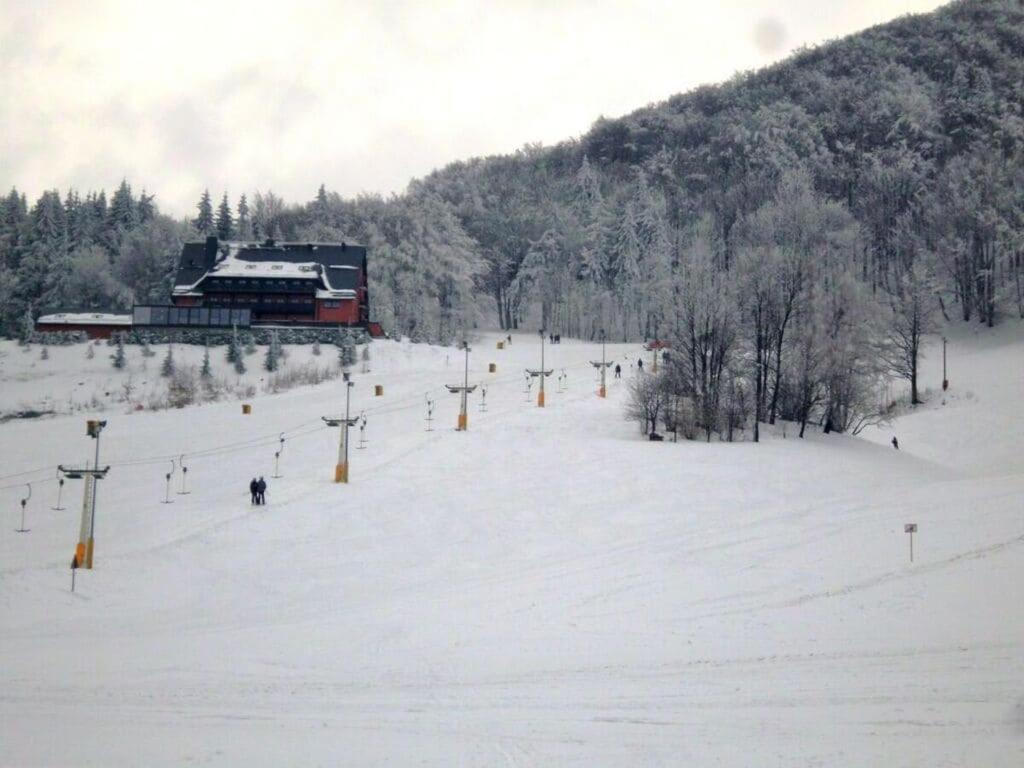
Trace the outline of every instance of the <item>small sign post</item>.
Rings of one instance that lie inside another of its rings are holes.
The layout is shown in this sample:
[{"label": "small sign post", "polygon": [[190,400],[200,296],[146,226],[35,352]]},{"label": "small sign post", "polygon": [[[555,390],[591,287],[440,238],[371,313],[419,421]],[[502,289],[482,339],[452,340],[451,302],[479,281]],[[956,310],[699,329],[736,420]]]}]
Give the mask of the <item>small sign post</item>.
[{"label": "small sign post", "polygon": [[908,523],[904,525],[905,533],[909,534],[909,546],[910,562],[913,563],[913,534],[917,531],[918,527],[916,523]]}]

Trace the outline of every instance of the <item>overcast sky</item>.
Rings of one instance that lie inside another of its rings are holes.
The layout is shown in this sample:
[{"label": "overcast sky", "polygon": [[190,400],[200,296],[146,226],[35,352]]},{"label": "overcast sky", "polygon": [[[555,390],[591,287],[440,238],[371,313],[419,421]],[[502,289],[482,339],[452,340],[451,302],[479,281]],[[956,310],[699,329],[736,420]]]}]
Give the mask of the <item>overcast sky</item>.
[{"label": "overcast sky", "polygon": [[511,151],[533,141],[549,144],[584,133],[599,115],[617,116],[654,101],[783,58],[796,47],[835,38],[907,13],[931,10],[941,4],[932,0],[715,0],[667,2],[559,0],[364,2],[169,2],[0,0],[0,186],[16,186],[34,198],[44,188],[110,189],[126,176],[136,190],[146,186],[167,213],[190,214],[204,186],[215,196],[272,189],[290,201],[310,200],[321,182],[347,196],[363,192],[401,192],[409,180],[456,159]]}]

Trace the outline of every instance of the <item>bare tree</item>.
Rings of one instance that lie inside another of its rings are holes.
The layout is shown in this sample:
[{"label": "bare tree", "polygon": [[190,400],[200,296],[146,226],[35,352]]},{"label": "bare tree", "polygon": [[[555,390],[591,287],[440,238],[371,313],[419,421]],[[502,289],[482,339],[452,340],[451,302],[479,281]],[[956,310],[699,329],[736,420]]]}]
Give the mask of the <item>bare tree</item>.
[{"label": "bare tree", "polygon": [[646,434],[656,432],[659,417],[666,404],[666,390],[660,376],[652,374],[646,374],[641,371],[628,383],[628,398],[626,410],[626,417],[639,423],[642,431]]},{"label": "bare tree", "polygon": [[898,286],[898,293],[889,298],[889,316],[881,346],[881,356],[891,374],[910,382],[912,406],[919,404],[918,373],[924,336],[935,331],[936,290],[930,275],[922,264],[916,262],[913,267],[901,276]]}]

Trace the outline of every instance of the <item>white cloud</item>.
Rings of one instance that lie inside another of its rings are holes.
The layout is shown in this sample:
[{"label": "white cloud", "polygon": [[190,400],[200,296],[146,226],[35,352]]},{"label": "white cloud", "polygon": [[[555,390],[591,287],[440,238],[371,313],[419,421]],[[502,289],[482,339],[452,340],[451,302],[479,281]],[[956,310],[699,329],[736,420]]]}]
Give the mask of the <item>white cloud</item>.
[{"label": "white cloud", "polygon": [[616,115],[786,55],[788,49],[843,35],[907,12],[929,10],[939,4],[931,0],[866,0],[841,4],[803,0],[698,3],[616,0],[548,2],[295,2],[288,4],[178,2],[162,4],[122,1],[29,3],[0,1],[0,184],[14,184],[35,196],[45,187],[110,188],[124,176],[156,193],[164,211],[186,214],[207,185],[215,196],[269,187],[291,200],[310,199],[321,181],[344,194],[401,191],[411,178],[463,157],[511,151],[529,142],[551,143],[583,133],[599,115]]}]

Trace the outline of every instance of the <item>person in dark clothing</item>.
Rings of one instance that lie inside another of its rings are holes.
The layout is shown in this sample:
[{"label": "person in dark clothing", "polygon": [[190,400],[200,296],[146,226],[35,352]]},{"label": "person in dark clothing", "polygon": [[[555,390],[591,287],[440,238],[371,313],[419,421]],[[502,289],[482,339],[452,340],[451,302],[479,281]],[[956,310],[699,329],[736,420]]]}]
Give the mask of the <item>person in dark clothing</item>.
[{"label": "person in dark clothing", "polygon": [[642,359],[638,359],[637,366],[640,371],[644,370],[643,369],[643,363]]},{"label": "person in dark clothing", "polygon": [[249,488],[251,496],[251,504],[256,505],[258,502],[258,484],[256,478],[253,478],[249,484]]},{"label": "person in dark clothing", "polygon": [[257,494],[258,504],[263,505],[266,503],[265,499],[265,495],[267,488],[267,483],[261,475],[257,484]]},{"label": "person in dark clothing", "polygon": [[894,449],[899,450],[899,446],[897,438],[894,436],[891,441],[894,448]]},{"label": "person in dark clothing", "polygon": [[622,378],[621,377],[621,366],[620,364],[616,364],[614,370],[614,375],[616,379]]},{"label": "person in dark clothing", "polygon": [[508,344],[511,344],[511,337],[510,333],[507,337],[507,340]]}]

